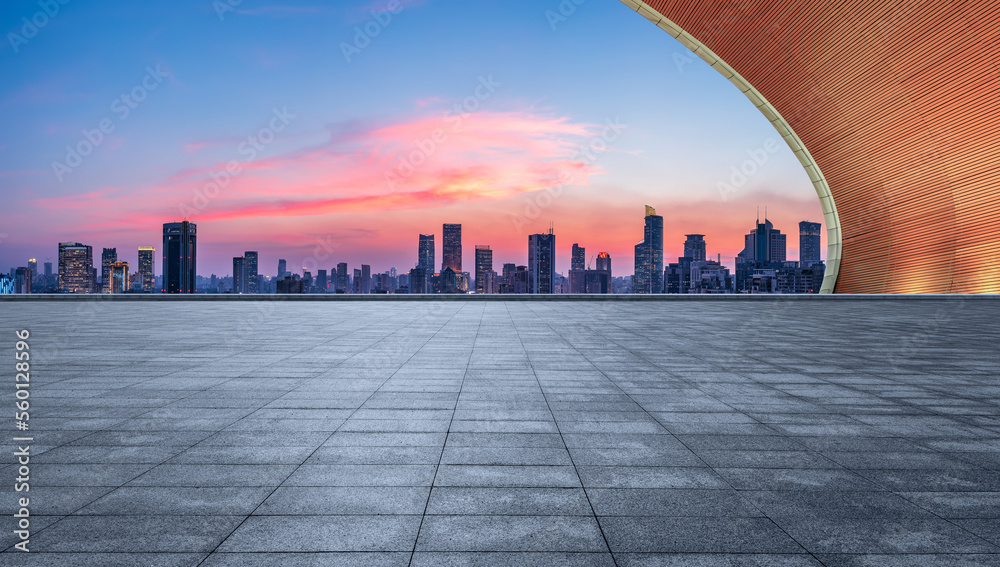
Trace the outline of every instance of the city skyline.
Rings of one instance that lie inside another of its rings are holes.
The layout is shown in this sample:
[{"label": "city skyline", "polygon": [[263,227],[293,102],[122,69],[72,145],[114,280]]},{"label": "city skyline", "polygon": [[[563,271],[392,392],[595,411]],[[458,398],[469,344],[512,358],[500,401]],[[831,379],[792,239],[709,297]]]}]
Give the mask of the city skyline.
[{"label": "city skyline", "polygon": [[[629,224],[633,202],[653,202],[664,217],[666,257],[681,255],[676,242],[692,231],[710,233],[719,251],[739,250],[746,208],[767,204],[773,221],[783,226],[822,215],[810,180],[772,126],[737,89],[677,42],[617,5],[582,4],[567,22],[552,25],[535,2],[519,1],[483,6],[479,15],[453,9],[459,4],[445,1],[407,2],[381,35],[348,63],[340,49],[379,12],[370,3],[307,4],[295,12],[241,7],[220,17],[208,3],[178,1],[163,15],[156,1],[118,10],[111,17],[125,31],[121,37],[102,37],[82,22],[100,8],[77,4],[59,15],[60,34],[46,29],[15,54],[6,45],[0,56],[18,80],[0,86],[0,107],[12,118],[10,130],[0,134],[0,176],[8,192],[0,264],[19,264],[27,257],[54,258],[51,242],[81,241],[127,251],[159,241],[151,226],[185,217],[211,235],[199,250],[204,272],[226,273],[240,249],[258,250],[264,266],[276,257],[306,259],[320,242],[333,242],[351,265],[407,266],[413,263],[398,245],[409,236],[461,218],[468,244],[489,243],[497,257],[514,256],[525,237],[557,224],[561,242],[591,242],[590,235],[601,234],[601,247],[622,263],[631,263],[636,236]],[[630,54],[651,48],[677,54],[674,67],[653,78]],[[71,171],[54,174],[53,163],[66,164],[67,146],[87,148],[87,135],[101,142]],[[144,99],[125,117],[109,109],[133,89]],[[433,24],[443,30],[438,45],[421,41],[421,30]],[[592,32],[611,26],[626,41],[604,42]],[[14,27],[21,15],[3,8],[0,20]],[[455,47],[471,43],[483,47],[473,58]],[[555,269],[565,273],[569,261],[560,253]],[[113,132],[99,132],[102,118],[110,119]],[[93,60],[113,60],[115,64],[94,69]],[[615,81],[602,80],[609,68],[618,69]],[[56,65],[44,54],[60,52]],[[559,54],[557,59],[536,57],[537,53]],[[471,248],[462,261],[471,266]]]},{"label": "city skyline", "polygon": [[[818,271],[800,272],[815,264],[822,223],[799,221],[799,239],[806,254],[786,265],[786,236],[767,218],[757,219],[754,228],[744,236],[744,247],[737,257],[734,271],[721,264],[722,253],[708,255],[705,234],[686,234],[682,254],[674,263],[664,254],[662,217],[648,203],[645,207],[643,238],[635,247],[637,256],[632,274],[618,270],[618,283],[612,280],[611,255],[606,251],[595,252],[588,261],[586,247],[574,242],[570,248],[568,269],[563,273],[555,268],[559,256],[553,224],[546,232],[528,235],[526,263],[499,261],[503,270],[497,270],[490,244],[473,244],[475,258],[472,270],[462,270],[463,224],[443,223],[441,270],[433,268],[435,234],[419,234],[413,269],[391,267],[383,271],[362,263],[348,286],[348,263],[340,262],[328,269],[322,267],[330,258],[329,250],[319,250],[302,269],[302,275],[288,268],[287,258],[277,258],[275,278],[259,268],[259,252],[247,250],[232,259],[232,273],[210,274],[211,286],[205,289],[204,281],[210,278],[197,271],[197,224],[186,221],[162,224],[163,252],[159,292],[164,293],[223,292],[222,282],[229,279],[228,292],[243,294],[269,293],[264,282],[277,282],[278,293],[338,292],[371,293],[375,290],[415,289],[414,293],[474,291],[478,293],[510,293],[516,283],[511,274],[523,270],[523,293],[595,293],[622,293],[627,286],[629,293],[697,293],[738,292],[763,287],[807,290],[817,289],[824,269],[822,260]],[[72,293],[123,293],[131,291],[151,292],[154,286],[155,247],[138,246],[135,272],[128,271],[129,263],[118,257],[116,248],[104,248],[98,268],[86,262],[93,257],[93,245],[69,242],[59,244],[59,273],[51,275],[51,262],[45,262],[45,278],[39,274],[36,259],[30,259],[26,267],[11,268],[9,278],[38,278],[51,288]],[[644,261],[637,261],[641,250]]]}]

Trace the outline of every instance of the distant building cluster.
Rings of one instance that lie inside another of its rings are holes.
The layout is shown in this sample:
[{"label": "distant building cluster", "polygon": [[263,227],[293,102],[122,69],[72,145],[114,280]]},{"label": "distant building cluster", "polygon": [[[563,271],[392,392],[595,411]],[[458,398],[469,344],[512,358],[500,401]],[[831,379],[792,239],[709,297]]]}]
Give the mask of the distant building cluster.
[{"label": "distant building cluster", "polygon": [[439,268],[435,256],[435,234],[418,234],[416,263],[410,271],[397,272],[396,267],[374,275],[368,263],[352,269],[344,261],[329,269],[303,270],[301,274],[288,271],[288,261],[279,258],[276,276],[261,274],[258,251],[246,251],[233,258],[232,276],[197,276],[197,225],[188,221],[163,224],[160,276],[154,275],[155,247],[139,246],[133,273],[128,262],[119,258],[117,248],[103,248],[98,273],[92,247],[78,242],[65,242],[58,245],[58,271],[53,274],[53,262],[44,262],[44,273],[38,274],[36,259],[0,277],[0,294],[25,293],[155,293],[178,294],[203,293],[261,294],[462,294],[604,294],[819,293],[825,268],[820,256],[821,224],[805,221],[799,223],[799,262],[786,261],[786,237],[765,218],[746,235],[744,248],[735,258],[735,275],[722,262],[721,254],[714,260],[709,257],[704,234],[686,234],[683,256],[664,264],[664,220],[652,207],[646,206],[642,239],[635,247],[633,275],[613,277],[610,253],[603,251],[588,259],[585,247],[573,243],[567,276],[556,272],[556,236],[552,227],[545,233],[527,235],[527,264],[503,263],[497,272],[491,247],[483,243],[474,247],[474,270],[463,270],[462,224],[450,223],[442,225],[442,256]]}]

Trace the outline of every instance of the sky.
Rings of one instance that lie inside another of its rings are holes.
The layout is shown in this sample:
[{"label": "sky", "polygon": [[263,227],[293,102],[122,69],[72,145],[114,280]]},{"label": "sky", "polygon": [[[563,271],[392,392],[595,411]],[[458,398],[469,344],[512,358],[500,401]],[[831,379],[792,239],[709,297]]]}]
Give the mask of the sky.
[{"label": "sky", "polygon": [[418,234],[435,234],[440,262],[442,223],[462,223],[465,270],[473,271],[475,245],[491,245],[496,271],[505,263],[526,264],[528,235],[555,228],[558,272],[567,272],[573,242],[586,247],[588,263],[602,250],[611,253],[614,275],[632,274],[634,246],[642,237],[645,204],[664,217],[666,261],[681,255],[685,233],[706,234],[708,254],[731,266],[759,212],[788,235],[788,259],[798,259],[798,221],[823,222],[819,201],[805,171],[771,125],[733,85],[665,33],[617,0],[586,0],[570,13],[559,0],[344,0],[339,2],[251,0],[108,2],[10,0],[1,6],[0,108],[6,127],[0,131],[0,187],[4,204],[0,226],[0,269],[26,265],[28,257],[57,264],[57,244],[66,241],[117,249],[119,259],[135,263],[138,246],[162,247],[162,223],[186,219],[198,224],[198,273],[230,275],[233,257],[257,249],[262,274],[275,275],[279,258],[287,259],[289,269],[371,265],[373,273],[416,265]]}]

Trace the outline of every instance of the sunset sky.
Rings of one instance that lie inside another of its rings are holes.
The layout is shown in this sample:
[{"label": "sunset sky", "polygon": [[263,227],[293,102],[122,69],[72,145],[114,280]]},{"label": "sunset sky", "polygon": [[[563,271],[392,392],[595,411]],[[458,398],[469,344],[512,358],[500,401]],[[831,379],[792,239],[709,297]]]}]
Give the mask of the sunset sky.
[{"label": "sunset sky", "polygon": [[[57,242],[78,241],[95,248],[117,247],[120,259],[135,263],[137,246],[156,246],[158,276],[162,224],[187,218],[199,225],[198,273],[229,275],[233,256],[258,249],[261,273],[275,275],[278,258],[287,258],[289,269],[319,261],[319,268],[370,263],[373,273],[415,265],[418,233],[436,233],[440,261],[441,223],[462,223],[465,270],[473,271],[474,245],[490,244],[494,251],[494,267],[527,261],[527,235],[556,227],[558,272],[567,272],[573,242],[586,246],[588,260],[601,251],[611,252],[614,275],[631,275],[633,245],[641,239],[645,204],[664,216],[666,260],[680,256],[685,233],[706,233],[709,254],[731,265],[760,208],[788,236],[788,259],[798,259],[798,221],[823,222],[819,202],[805,172],[770,124],[733,85],[619,0],[588,0],[560,20],[558,0],[402,0],[394,15],[387,0],[322,2],[253,0],[114,2],[68,2],[50,17],[33,1],[4,1],[0,18],[6,39],[0,48],[0,108],[6,124],[0,133],[0,184],[4,199],[0,237],[0,269],[24,265],[30,257],[57,262]],[[768,158],[733,192],[719,191],[751,152]]]}]

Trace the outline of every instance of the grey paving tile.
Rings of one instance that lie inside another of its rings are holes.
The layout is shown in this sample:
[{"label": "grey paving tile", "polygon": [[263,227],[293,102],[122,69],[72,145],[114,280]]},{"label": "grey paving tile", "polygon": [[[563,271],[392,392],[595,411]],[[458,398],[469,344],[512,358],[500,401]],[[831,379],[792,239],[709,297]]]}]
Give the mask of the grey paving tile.
[{"label": "grey paving tile", "polygon": [[777,520],[784,530],[812,553],[827,554],[957,554],[979,553],[996,554],[1000,549],[967,531],[946,520],[912,519],[846,519],[812,518],[806,522],[795,520]]},{"label": "grey paving tile", "polygon": [[412,551],[420,521],[420,516],[365,516],[251,516],[218,547],[219,552],[310,552],[333,551]]},{"label": "grey paving tile", "polygon": [[306,464],[298,468],[285,482],[285,486],[430,486],[434,478],[435,466],[430,465],[319,465]]},{"label": "grey paving tile", "polygon": [[411,566],[416,567],[491,567],[495,566],[514,567],[613,567],[615,563],[610,553],[524,552],[423,552],[419,551],[414,554]]},{"label": "grey paving tile", "polygon": [[439,467],[434,486],[510,487],[580,487],[580,480],[572,466],[506,466],[484,465],[447,465],[443,464]]},{"label": "grey paving tile", "polygon": [[202,553],[49,553],[32,551],[27,554],[18,551],[5,554],[12,557],[16,556],[17,565],[21,567],[89,567],[97,565],[104,567],[188,567],[199,565],[206,554]]},{"label": "grey paving tile", "polygon": [[409,564],[410,552],[317,552],[313,553],[213,553],[198,567],[269,567],[277,565],[284,567],[326,567],[333,566],[356,567],[404,567]]},{"label": "grey paving tile", "polygon": [[77,511],[80,515],[127,515],[144,516],[167,515],[229,515],[233,516],[250,514],[268,495],[273,490],[269,487],[248,487],[226,486],[200,487],[166,487],[127,486],[118,488]]},{"label": "grey paving tile", "polygon": [[613,553],[623,552],[702,553],[805,553],[804,549],[771,521],[765,518],[623,517],[600,517],[600,523]]},{"label": "grey paving tile", "polygon": [[440,515],[522,515],[555,516],[578,515],[591,516],[593,512],[585,494],[581,488],[471,487],[447,487],[435,486],[432,490],[427,508],[427,514]]},{"label": "grey paving tile", "polygon": [[426,516],[416,547],[417,551],[557,551],[607,552],[607,548],[597,523],[593,517],[568,516]]},{"label": "grey paving tile", "polygon": [[301,515],[394,515],[423,514],[428,500],[429,487],[360,486],[342,487],[313,487],[281,486],[253,513],[257,515],[274,515],[278,516]]},{"label": "grey paving tile", "polygon": [[703,490],[699,489],[628,488],[623,489],[588,488],[587,493],[595,513],[599,516],[657,516],[680,517],[762,517],[764,514],[741,494],[734,490],[726,489]]},{"label": "grey paving tile", "polygon": [[243,520],[242,516],[186,516],[68,516],[32,537],[34,548],[39,552],[104,552],[153,553],[210,552]]}]

